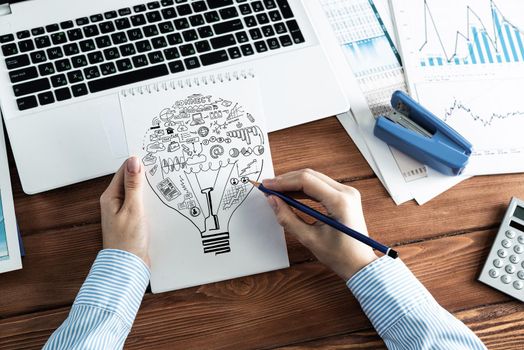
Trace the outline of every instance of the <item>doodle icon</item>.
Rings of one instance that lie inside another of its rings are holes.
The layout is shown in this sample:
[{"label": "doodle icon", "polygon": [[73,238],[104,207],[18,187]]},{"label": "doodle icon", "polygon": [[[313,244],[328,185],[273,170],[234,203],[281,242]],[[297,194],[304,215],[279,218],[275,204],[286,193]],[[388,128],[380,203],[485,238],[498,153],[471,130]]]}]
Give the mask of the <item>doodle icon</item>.
[{"label": "doodle icon", "polygon": [[217,159],[224,154],[224,148],[220,145],[213,145],[210,150],[211,157],[215,159]]},{"label": "doodle icon", "polygon": [[157,187],[164,197],[165,198],[169,201],[171,201],[175,199],[181,195],[181,193],[177,188],[170,178],[166,178],[158,184]]},{"label": "doodle icon", "polygon": [[192,115],[192,120],[190,126],[193,126],[205,124],[205,122],[203,118],[201,113],[196,113]]}]

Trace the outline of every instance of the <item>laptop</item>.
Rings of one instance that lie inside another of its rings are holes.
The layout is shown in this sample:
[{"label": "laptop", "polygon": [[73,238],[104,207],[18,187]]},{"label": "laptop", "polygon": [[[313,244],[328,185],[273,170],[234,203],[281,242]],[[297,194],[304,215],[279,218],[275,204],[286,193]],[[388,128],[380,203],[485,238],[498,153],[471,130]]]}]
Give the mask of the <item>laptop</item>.
[{"label": "laptop", "polygon": [[331,62],[330,52],[338,50],[330,27],[318,2],[307,0],[167,0],[145,2],[134,0],[98,0],[82,1],[60,0],[0,0],[0,104],[23,188],[26,193],[33,194],[113,173],[129,155],[125,137],[119,98],[119,91],[147,84],[226,70],[253,69],[259,76],[269,131],[282,129],[349,110],[349,104]]}]

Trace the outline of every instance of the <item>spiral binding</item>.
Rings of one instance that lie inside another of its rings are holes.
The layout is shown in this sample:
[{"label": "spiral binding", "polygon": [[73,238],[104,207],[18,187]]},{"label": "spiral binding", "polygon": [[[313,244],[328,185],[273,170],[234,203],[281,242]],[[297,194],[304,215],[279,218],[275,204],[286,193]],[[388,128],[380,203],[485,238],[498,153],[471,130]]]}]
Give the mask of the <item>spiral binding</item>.
[{"label": "spiral binding", "polygon": [[243,70],[241,71],[237,71],[213,74],[205,75],[183,79],[164,81],[136,87],[125,89],[121,91],[121,96],[126,97],[138,95],[149,94],[156,92],[172,90],[179,90],[196,86],[207,85],[211,85],[243,79],[254,78],[255,74],[253,70]]}]

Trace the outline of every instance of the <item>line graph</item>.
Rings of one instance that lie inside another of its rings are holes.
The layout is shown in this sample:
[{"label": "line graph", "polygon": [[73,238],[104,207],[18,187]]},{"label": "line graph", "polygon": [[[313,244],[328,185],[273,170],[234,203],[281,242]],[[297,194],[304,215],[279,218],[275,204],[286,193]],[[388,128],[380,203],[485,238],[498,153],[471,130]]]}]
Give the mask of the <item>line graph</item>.
[{"label": "line graph", "polygon": [[[436,21],[428,0],[424,0],[424,40],[419,49],[421,54],[420,66],[425,67],[452,65],[504,64],[511,63],[524,62],[524,31],[510,21],[500,9],[494,0],[489,0],[490,15],[490,26],[486,25],[484,21],[470,5],[465,7],[465,29],[456,29],[453,50],[447,49],[441,34],[442,29]],[[439,53],[433,52],[424,54],[430,46],[438,49]],[[430,42],[430,34],[435,34],[437,42]]]},{"label": "line graph", "polygon": [[460,112],[464,113],[475,121],[479,122],[485,127],[491,126],[495,121],[499,120],[503,120],[516,117],[524,117],[524,111],[516,111],[504,113],[489,113],[489,111],[485,117],[479,113],[474,112],[472,108],[469,107],[460,101],[455,99],[451,107],[447,108],[444,115],[443,119],[447,122]]}]

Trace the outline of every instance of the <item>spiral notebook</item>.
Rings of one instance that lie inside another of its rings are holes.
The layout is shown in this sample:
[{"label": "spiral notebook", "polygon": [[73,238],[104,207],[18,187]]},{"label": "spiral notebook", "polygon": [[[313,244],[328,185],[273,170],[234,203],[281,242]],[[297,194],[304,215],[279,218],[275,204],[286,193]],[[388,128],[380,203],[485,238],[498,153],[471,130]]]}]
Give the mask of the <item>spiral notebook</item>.
[{"label": "spiral notebook", "polygon": [[156,293],[204,284],[284,268],[289,266],[284,236],[262,194],[250,185],[249,180],[260,180],[274,175],[257,78],[253,72],[229,72],[161,83],[122,91],[121,101],[129,153],[140,157],[145,170],[146,184],[144,192],[147,215],[151,232],[152,291]]}]

